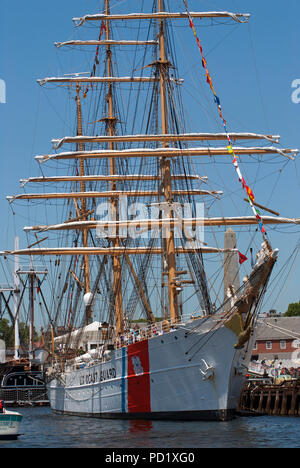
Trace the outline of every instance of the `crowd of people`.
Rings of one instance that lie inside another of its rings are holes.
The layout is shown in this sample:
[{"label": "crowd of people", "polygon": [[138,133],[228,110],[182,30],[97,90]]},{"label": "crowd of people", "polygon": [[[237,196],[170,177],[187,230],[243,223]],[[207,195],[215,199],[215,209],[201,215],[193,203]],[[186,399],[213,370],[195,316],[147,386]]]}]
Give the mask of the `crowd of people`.
[{"label": "crowd of people", "polygon": [[137,326],[128,330],[123,333],[119,333],[116,339],[116,347],[119,348],[144,340],[176,330],[176,327],[169,324],[169,322],[163,323],[161,327],[154,325],[145,328],[141,328]]},{"label": "crowd of people", "polygon": [[280,369],[278,369],[278,376],[284,375],[288,375],[292,377],[293,378],[300,378],[300,367],[295,368],[293,367],[289,368],[283,367]]},{"label": "crowd of people", "polygon": [[269,361],[263,360],[260,362],[251,362],[249,366],[249,372],[253,371],[256,373],[263,374],[264,377],[269,377],[277,379],[300,379],[300,368],[298,365],[297,367],[292,365],[292,362],[284,362],[277,360]]}]

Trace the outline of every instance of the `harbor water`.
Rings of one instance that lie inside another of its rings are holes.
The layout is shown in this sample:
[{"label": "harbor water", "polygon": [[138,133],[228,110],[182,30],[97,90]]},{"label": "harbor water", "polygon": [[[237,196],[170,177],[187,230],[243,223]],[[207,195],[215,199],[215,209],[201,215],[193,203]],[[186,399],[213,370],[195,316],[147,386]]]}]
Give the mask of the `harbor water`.
[{"label": "harbor water", "polygon": [[188,422],[148,421],[125,421],[93,419],[58,415],[52,413],[51,409],[47,407],[40,407],[36,408],[22,408],[18,410],[23,416],[20,431],[22,435],[16,441],[0,441],[0,449],[5,448],[94,448],[115,449],[113,453],[118,454],[118,449],[158,449],[175,448],[179,449],[194,448],[300,448],[300,417],[292,417],[262,416],[256,417],[240,417],[228,422]]}]

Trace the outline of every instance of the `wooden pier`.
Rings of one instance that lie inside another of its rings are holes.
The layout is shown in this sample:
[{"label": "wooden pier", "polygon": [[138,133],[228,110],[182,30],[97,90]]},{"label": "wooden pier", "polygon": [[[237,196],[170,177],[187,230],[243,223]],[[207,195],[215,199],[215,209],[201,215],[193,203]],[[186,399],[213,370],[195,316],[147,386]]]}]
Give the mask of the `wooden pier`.
[{"label": "wooden pier", "polygon": [[259,414],[290,416],[300,416],[300,380],[295,381],[287,381],[281,384],[271,384],[254,381],[248,381],[245,386],[241,396],[240,405],[240,411],[248,411]]}]

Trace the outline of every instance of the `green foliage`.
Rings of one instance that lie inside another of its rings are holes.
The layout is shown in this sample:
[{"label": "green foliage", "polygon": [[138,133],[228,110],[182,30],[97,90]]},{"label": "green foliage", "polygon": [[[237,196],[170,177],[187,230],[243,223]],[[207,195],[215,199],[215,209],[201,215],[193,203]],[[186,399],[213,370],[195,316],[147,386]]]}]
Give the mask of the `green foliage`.
[{"label": "green foliage", "polygon": [[290,303],[287,310],[284,315],[285,316],[287,317],[300,316],[300,301],[297,303]]},{"label": "green foliage", "polygon": [[[4,340],[7,348],[14,348],[14,327],[10,325],[9,320],[5,319],[0,319],[0,339]],[[26,324],[21,322],[19,325],[20,342],[22,347],[28,348],[29,340],[29,328]],[[38,341],[39,339],[38,335],[34,329],[34,341]]]},{"label": "green foliage", "polygon": [[13,347],[14,343],[14,334],[13,329],[10,325],[9,320],[5,319],[1,319],[0,322],[0,337],[5,343],[7,348],[8,347]]}]

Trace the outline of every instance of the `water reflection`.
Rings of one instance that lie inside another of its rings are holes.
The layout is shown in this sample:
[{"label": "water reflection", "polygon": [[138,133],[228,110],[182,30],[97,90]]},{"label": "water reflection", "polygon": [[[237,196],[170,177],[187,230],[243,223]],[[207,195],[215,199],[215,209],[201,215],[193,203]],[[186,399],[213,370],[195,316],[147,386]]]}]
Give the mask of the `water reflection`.
[{"label": "water reflection", "polygon": [[226,447],[230,448],[287,447],[299,447],[300,418],[278,417],[239,418],[225,423],[213,422],[182,422],[136,420],[132,421],[124,420],[109,420],[56,415],[48,408],[22,408],[23,420],[20,430],[23,435],[16,441],[1,442],[0,449],[5,447],[30,448],[62,447],[91,448],[215,448]]},{"label": "water reflection", "polygon": [[131,434],[134,434],[144,432],[149,432],[153,428],[153,424],[152,421],[144,420],[131,420],[130,423],[129,429]]}]

